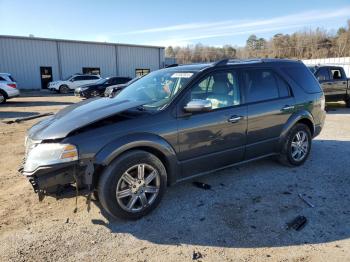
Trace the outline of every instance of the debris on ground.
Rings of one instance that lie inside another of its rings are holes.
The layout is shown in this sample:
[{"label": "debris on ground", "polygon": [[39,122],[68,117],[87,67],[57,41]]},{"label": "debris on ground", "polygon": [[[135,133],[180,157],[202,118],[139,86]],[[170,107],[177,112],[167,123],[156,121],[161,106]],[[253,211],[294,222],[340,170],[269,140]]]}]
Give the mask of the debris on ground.
[{"label": "debris on ground", "polygon": [[50,112],[48,113],[36,114],[36,115],[25,117],[19,118],[13,119],[15,120],[10,120],[2,121],[3,123],[8,124],[19,123],[21,122],[30,120],[42,117],[53,115],[55,113]]},{"label": "debris on ground", "polygon": [[300,194],[298,194],[299,198],[304,201],[307,205],[313,208],[316,206],[314,205],[309,201],[306,199]]},{"label": "debris on ground", "polygon": [[307,218],[304,216],[297,216],[296,218],[291,221],[292,222],[287,223],[287,229],[291,229],[292,228],[296,230],[297,231],[299,231],[304,228],[307,223]]},{"label": "debris on ground", "polygon": [[196,182],[196,181],[192,183],[193,185],[197,187],[202,189],[207,190],[211,189],[211,186],[205,183],[200,182]]},{"label": "debris on ground", "polygon": [[197,259],[203,258],[203,255],[198,251],[199,252],[193,251],[192,261],[193,260],[199,260]]}]

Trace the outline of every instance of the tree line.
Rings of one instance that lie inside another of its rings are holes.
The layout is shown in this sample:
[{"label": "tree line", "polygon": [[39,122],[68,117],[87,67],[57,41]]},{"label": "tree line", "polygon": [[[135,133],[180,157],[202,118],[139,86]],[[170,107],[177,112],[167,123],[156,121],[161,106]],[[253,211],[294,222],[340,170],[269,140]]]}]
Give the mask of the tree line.
[{"label": "tree line", "polygon": [[166,48],[166,57],[175,57],[177,62],[181,64],[215,61],[226,58],[240,59],[253,58],[279,58],[308,59],[334,57],[343,57],[350,56],[350,19],[345,27],[340,27],[335,33],[321,28],[305,30],[289,34],[278,33],[269,39],[260,38],[253,34],[249,36],[244,47],[240,47],[229,45],[225,45],[221,47],[215,47],[199,44],[183,47],[178,46],[174,47],[170,46]]}]

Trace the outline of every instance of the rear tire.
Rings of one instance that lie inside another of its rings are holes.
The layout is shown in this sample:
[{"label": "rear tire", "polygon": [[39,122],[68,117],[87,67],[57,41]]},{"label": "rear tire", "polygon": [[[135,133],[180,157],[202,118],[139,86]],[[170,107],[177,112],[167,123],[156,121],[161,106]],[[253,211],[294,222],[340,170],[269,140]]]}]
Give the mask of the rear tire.
[{"label": "rear tire", "polygon": [[64,94],[68,94],[70,90],[68,86],[66,85],[61,85],[59,88],[59,93]]},{"label": "rear tire", "polygon": [[350,108],[350,95],[348,95],[345,100],[346,106],[348,108]]},{"label": "rear tire", "polygon": [[158,206],[166,189],[167,181],[167,175],[165,167],[157,157],[145,151],[137,150],[132,150],[115,159],[104,171],[101,176],[97,187],[99,199],[101,204],[108,214],[115,218],[132,219],[138,219],[149,213]]},{"label": "rear tire", "polygon": [[299,166],[303,164],[307,159],[311,150],[311,144],[312,138],[311,133],[309,127],[301,123],[299,123],[292,127],[285,139],[281,154],[280,153],[279,161],[284,165],[291,166],[291,167],[295,166]]},{"label": "rear tire", "polygon": [[0,104],[5,104],[6,102],[6,95],[1,89],[0,91]]}]

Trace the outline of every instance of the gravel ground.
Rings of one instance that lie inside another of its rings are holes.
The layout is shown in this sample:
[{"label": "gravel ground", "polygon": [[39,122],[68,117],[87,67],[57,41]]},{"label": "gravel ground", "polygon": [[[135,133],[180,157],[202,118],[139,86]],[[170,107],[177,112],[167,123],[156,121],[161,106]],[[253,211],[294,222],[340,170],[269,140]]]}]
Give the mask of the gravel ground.
[{"label": "gravel ground", "polygon": [[[98,203],[93,201],[91,210],[87,213],[86,198],[78,197],[78,211],[74,214],[75,198],[58,199],[47,197],[40,203],[27,181],[16,172],[24,153],[24,136],[27,129],[39,120],[32,120],[18,124],[0,124],[0,261],[126,261],[192,261],[196,256],[198,261],[350,261],[350,161],[350,110],[345,108],[343,104],[333,103],[330,107],[324,130],[314,141],[310,158],[302,167],[288,168],[280,165],[273,160],[263,160],[243,166],[228,169],[196,179],[212,186],[211,191],[194,187],[190,181],[169,188],[160,206],[151,214],[140,220],[131,222],[118,220],[111,220],[102,212]],[[0,106],[0,121],[7,118],[33,115],[39,113],[53,112],[80,100],[72,96],[30,93]],[[299,215],[304,215],[309,221],[301,231],[287,230],[285,225]],[[299,198],[299,193],[316,207],[311,208]]]}]

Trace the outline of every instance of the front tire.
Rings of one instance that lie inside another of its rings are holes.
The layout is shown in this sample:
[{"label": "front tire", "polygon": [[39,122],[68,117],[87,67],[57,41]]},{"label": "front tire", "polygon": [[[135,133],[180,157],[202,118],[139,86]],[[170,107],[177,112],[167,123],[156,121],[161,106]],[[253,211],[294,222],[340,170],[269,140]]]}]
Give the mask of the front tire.
[{"label": "front tire", "polygon": [[280,155],[279,160],[282,164],[289,166],[299,166],[303,164],[307,159],[311,150],[311,144],[312,138],[311,133],[309,127],[301,123],[299,123],[292,127],[288,134],[286,138]]},{"label": "front tire", "polygon": [[70,90],[68,86],[66,85],[61,85],[59,88],[59,93],[64,94],[68,94]]},{"label": "front tire", "polygon": [[133,150],[122,155],[115,160],[103,171],[98,184],[98,191],[99,199],[101,204],[108,214],[115,218],[132,219],[138,219],[146,215],[158,206],[166,189],[167,181],[167,175],[166,170],[162,162],[154,155],[144,151],[138,150]]},{"label": "front tire", "polygon": [[350,95],[348,95],[345,100],[346,106],[348,108],[350,108]]}]

